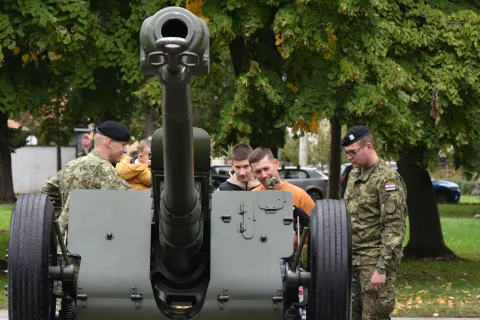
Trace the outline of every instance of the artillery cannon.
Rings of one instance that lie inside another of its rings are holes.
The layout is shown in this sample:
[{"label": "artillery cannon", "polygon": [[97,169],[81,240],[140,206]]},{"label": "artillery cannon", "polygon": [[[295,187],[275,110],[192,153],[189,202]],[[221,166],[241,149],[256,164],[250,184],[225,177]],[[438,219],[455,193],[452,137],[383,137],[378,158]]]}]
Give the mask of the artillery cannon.
[{"label": "artillery cannon", "polygon": [[[185,9],[172,7],[163,9],[144,21],[140,35],[141,43],[140,56],[142,72],[146,75],[156,75],[163,84],[163,127],[155,132],[152,138],[152,191],[74,190],[71,195],[68,236],[63,237],[54,218],[53,208],[47,196],[42,194],[21,195],[13,209],[10,233],[8,275],[9,320],[64,319],[140,319],[300,319],[299,308],[306,309],[306,319],[350,320],[351,252],[350,221],[343,202],[334,200],[317,201],[308,227],[303,231],[298,249],[294,250],[292,238],[292,194],[283,191],[239,192],[213,192],[210,176],[210,137],[204,130],[192,127],[190,95],[190,84],[194,76],[207,74],[209,69],[209,33],[205,22]],[[302,265],[298,262],[308,234],[307,257]],[[70,262],[71,255],[80,260],[79,269]],[[297,299],[299,286],[304,288],[303,302]],[[58,301],[62,301],[60,309],[55,307]],[[61,247],[61,254],[57,254],[57,245]]]}]

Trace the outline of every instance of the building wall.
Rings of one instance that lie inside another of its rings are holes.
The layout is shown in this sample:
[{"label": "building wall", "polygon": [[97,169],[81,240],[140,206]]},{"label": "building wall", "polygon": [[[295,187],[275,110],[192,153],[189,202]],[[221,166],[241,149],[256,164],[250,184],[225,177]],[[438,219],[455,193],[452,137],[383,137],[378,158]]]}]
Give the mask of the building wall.
[{"label": "building wall", "polygon": [[[47,180],[56,173],[56,146],[26,146],[16,150],[12,155],[12,169],[14,192],[17,193],[30,193],[39,192]],[[61,148],[62,162],[62,167],[71,160],[75,159],[76,148],[73,146]]]}]

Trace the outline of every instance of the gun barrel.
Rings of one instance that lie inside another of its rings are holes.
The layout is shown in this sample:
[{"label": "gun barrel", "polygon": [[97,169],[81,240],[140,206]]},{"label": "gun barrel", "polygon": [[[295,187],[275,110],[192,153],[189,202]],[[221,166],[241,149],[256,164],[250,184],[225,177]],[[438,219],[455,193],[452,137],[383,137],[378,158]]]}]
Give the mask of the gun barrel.
[{"label": "gun barrel", "polygon": [[[161,135],[163,143],[163,187],[154,191],[154,197],[159,197],[159,241],[162,249],[163,265],[173,274],[180,276],[191,274],[201,262],[200,255],[203,243],[202,212],[200,194],[195,185],[194,173],[193,130],[190,89],[190,84],[194,76],[208,73],[209,65],[209,33],[205,22],[184,8],[165,8],[145,20],[140,33],[141,49],[141,70],[146,75],[156,75],[163,84],[162,101],[162,109],[163,125]],[[154,165],[156,152],[153,148],[156,144],[152,141],[152,169]]]},{"label": "gun barrel", "polygon": [[163,128],[164,150],[163,150],[165,173],[165,185],[163,201],[168,210],[180,216],[184,216],[190,213],[194,208],[198,202],[197,195],[194,185],[193,154],[193,141],[191,111],[189,86],[175,85],[163,89],[163,105],[162,109],[163,117]]}]

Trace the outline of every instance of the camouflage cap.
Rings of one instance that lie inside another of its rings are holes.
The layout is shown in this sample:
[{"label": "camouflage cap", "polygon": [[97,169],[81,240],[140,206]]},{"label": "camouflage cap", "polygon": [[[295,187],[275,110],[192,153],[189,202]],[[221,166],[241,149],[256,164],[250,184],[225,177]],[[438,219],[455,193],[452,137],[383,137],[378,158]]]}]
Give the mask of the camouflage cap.
[{"label": "camouflage cap", "polygon": [[349,129],[349,130],[342,139],[341,142],[341,146],[344,147],[348,146],[371,134],[371,133],[367,127],[360,125],[359,126],[355,126]]},{"label": "camouflage cap", "polygon": [[114,140],[123,142],[127,142],[130,138],[130,134],[128,129],[124,125],[114,121],[109,120],[104,122],[103,122],[98,126],[94,130],[95,132],[108,137]]}]

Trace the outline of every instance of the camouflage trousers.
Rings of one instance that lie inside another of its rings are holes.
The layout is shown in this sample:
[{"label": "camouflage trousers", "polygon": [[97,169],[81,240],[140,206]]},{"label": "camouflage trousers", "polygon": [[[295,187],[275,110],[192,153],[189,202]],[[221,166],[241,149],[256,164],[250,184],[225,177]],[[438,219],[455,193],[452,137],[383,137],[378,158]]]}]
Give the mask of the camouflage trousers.
[{"label": "camouflage trousers", "polygon": [[390,320],[395,304],[395,288],[396,274],[394,270],[387,269],[386,274],[386,281],[384,286],[377,291],[370,289],[370,281],[375,270],[375,267],[371,267],[353,266],[352,293],[352,320]]}]

